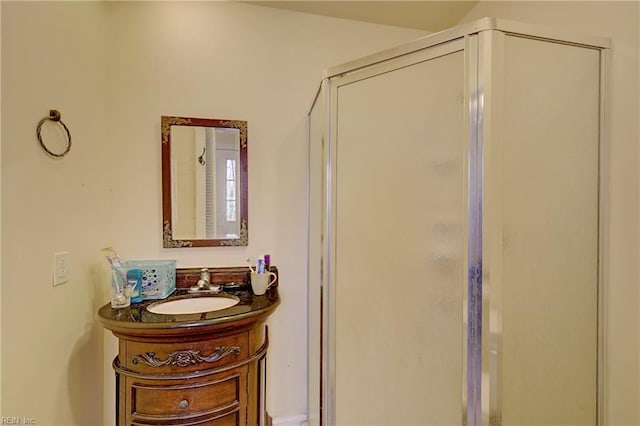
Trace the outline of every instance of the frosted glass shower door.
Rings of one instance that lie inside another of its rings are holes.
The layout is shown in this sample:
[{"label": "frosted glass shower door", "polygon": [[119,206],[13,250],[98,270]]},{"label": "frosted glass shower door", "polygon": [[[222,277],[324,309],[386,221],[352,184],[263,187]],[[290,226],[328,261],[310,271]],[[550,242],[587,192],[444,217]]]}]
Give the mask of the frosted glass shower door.
[{"label": "frosted glass shower door", "polygon": [[490,247],[486,259],[490,264],[492,306],[502,313],[498,321],[501,325],[501,369],[496,377],[496,388],[501,389],[499,399],[503,426],[544,425],[593,425],[597,423],[599,216],[600,61],[602,53],[597,49],[495,33],[493,37],[494,48],[504,56],[496,56],[494,79],[503,85],[503,96],[496,95],[496,111],[500,111],[502,137],[489,141],[491,166],[487,168],[492,193],[486,199],[488,221],[497,224],[487,234],[485,240]]},{"label": "frosted glass shower door", "polygon": [[464,325],[463,321],[465,230],[465,57],[462,39],[409,55],[390,63],[378,65],[333,79],[331,110],[336,124],[332,140],[332,175],[339,184],[334,187],[334,253],[331,289],[335,300],[335,425],[458,425],[462,418],[463,356]]},{"label": "frosted glass shower door", "polygon": [[323,384],[321,380],[322,372],[321,368],[322,358],[322,317],[321,306],[322,294],[321,287],[323,248],[323,241],[322,232],[325,218],[323,204],[325,188],[323,184],[325,177],[323,172],[324,158],[324,144],[323,129],[327,126],[324,122],[323,110],[325,94],[323,85],[309,114],[309,182],[309,239],[308,254],[309,258],[308,269],[309,278],[308,293],[308,369],[308,423],[312,426],[320,426],[320,405],[322,388]]}]

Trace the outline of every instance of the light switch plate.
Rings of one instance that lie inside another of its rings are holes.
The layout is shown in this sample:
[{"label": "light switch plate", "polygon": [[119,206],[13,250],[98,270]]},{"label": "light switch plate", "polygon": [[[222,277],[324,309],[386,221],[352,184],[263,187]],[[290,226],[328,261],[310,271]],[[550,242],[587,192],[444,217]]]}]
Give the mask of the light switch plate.
[{"label": "light switch plate", "polygon": [[61,285],[69,281],[69,276],[68,252],[59,252],[54,254],[53,280],[53,286]]}]

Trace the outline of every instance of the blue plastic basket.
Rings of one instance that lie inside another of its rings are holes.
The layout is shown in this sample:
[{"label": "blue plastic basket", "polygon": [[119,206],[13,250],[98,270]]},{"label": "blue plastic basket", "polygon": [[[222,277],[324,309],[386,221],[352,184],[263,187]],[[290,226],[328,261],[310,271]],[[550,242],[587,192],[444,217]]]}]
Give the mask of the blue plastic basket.
[{"label": "blue plastic basket", "polygon": [[138,269],[142,270],[142,300],[163,299],[169,296],[176,288],[176,260],[132,260],[123,262],[123,266],[127,269]]}]

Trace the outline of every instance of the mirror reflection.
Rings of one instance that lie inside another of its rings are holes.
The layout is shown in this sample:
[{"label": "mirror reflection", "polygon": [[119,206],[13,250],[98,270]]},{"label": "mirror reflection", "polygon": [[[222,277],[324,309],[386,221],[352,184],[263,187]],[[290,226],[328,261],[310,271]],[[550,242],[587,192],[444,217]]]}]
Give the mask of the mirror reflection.
[{"label": "mirror reflection", "polygon": [[246,121],[162,116],[163,189],[163,214],[164,218],[163,247],[181,247],[243,245],[248,245],[247,200],[247,125]]}]

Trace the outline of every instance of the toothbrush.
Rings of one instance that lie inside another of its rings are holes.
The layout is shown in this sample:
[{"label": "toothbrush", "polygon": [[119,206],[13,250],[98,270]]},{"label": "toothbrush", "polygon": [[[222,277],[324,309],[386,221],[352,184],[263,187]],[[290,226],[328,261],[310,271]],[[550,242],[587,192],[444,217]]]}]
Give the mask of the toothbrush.
[{"label": "toothbrush", "polygon": [[119,285],[119,281],[117,275],[116,276],[117,272],[113,267],[112,270],[112,279],[114,280],[116,288],[116,292],[118,293],[122,293],[123,291],[123,290]]},{"label": "toothbrush", "polygon": [[253,273],[257,272],[253,269],[251,265],[251,261],[250,258],[247,258],[246,260],[249,266],[250,271]]}]

